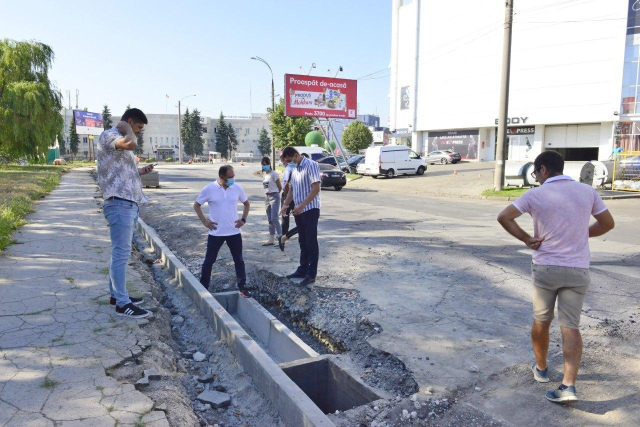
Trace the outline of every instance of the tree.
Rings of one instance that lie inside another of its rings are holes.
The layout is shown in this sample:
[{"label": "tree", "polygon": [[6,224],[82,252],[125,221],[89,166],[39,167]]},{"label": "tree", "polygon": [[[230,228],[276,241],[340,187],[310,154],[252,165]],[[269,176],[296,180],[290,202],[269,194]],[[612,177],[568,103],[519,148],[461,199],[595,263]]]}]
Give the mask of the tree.
[{"label": "tree", "polygon": [[186,151],[188,155],[189,154],[193,156],[198,155],[202,155],[203,151],[204,141],[202,137],[203,130],[199,111],[196,108],[192,113],[190,119],[190,124],[188,138],[188,146],[190,151]]},{"label": "tree", "polygon": [[66,147],[64,138],[63,134],[62,129],[61,129],[57,138],[58,140],[58,145],[60,150],[60,154],[62,155],[66,154]]},{"label": "tree", "polygon": [[143,133],[144,135],[144,130],[137,135],[137,146],[135,150],[134,151],[135,154],[139,156],[143,154],[144,154],[143,143],[144,145],[144,138]]},{"label": "tree", "polygon": [[258,148],[262,156],[266,156],[270,155],[271,151],[271,141],[268,134],[267,130],[263,127],[260,132],[259,137],[258,144]]},{"label": "tree", "polygon": [[69,145],[70,151],[73,155],[73,156],[77,155],[78,151],[79,143],[80,141],[75,129],[75,124],[73,121],[70,123],[69,136]]},{"label": "tree", "polygon": [[271,132],[275,147],[282,148],[289,146],[304,145],[304,140],[307,133],[312,130],[313,118],[305,117],[289,117],[285,116],[285,110],[284,99],[281,98],[278,105],[275,107],[275,111],[270,109],[269,112],[269,119],[271,123]]},{"label": "tree", "polygon": [[357,153],[361,150],[365,149],[371,145],[373,141],[373,135],[367,126],[363,123],[359,121],[354,121],[346,128],[342,136],[342,143],[347,150],[353,153]]},{"label": "tree", "polygon": [[110,129],[113,125],[112,116],[109,108],[107,104],[105,104],[103,108],[102,114],[103,118],[103,128],[106,130]]},{"label": "tree", "polygon": [[9,158],[24,156],[34,157],[47,151],[63,128],[63,121],[60,111],[62,107],[62,97],[60,92],[49,79],[48,73],[54,58],[53,50],[48,45],[37,42],[21,42],[5,39],[0,41],[0,155]]},{"label": "tree", "polygon": [[233,151],[236,151],[238,143],[237,136],[232,124],[231,123],[227,123],[227,135],[229,150],[229,158],[232,158]]},{"label": "tree", "polygon": [[188,144],[191,122],[191,115],[188,108],[187,108],[182,118],[181,128],[180,132],[180,136],[182,147],[183,155],[187,153]]},{"label": "tree", "polygon": [[221,112],[216,128],[215,137],[216,141],[215,146],[216,151],[220,153],[223,158],[228,158],[229,151],[228,134],[228,130],[226,122],[225,122],[223,113]]}]

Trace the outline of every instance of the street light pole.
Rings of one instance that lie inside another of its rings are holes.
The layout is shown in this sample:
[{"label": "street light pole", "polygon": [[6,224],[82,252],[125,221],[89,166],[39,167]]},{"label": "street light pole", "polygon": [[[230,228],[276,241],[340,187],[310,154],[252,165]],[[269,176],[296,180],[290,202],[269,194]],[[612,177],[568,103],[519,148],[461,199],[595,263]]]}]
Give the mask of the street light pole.
[{"label": "street light pole", "polygon": [[182,144],[181,137],[181,101],[185,99],[193,96],[194,97],[197,95],[195,94],[191,95],[189,95],[184,97],[178,101],[178,127],[179,131],[178,135],[179,151],[179,163],[182,164],[183,162]]},{"label": "street light pole", "polygon": [[[256,60],[261,62],[265,64],[269,69],[271,73],[271,87],[272,109],[272,113],[275,112],[275,98],[274,81],[273,74],[272,70],[270,66],[265,60],[261,58],[256,56],[257,57],[251,57],[252,60]],[[271,163],[272,170],[275,170],[276,165],[275,154],[275,147],[273,139],[273,135],[272,134],[271,145]]]}]

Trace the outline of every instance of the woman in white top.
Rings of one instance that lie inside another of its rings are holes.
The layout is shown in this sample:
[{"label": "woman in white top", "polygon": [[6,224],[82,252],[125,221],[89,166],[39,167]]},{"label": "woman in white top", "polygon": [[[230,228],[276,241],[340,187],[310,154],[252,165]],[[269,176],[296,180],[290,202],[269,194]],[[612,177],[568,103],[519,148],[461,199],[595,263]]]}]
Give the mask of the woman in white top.
[{"label": "woman in white top", "polygon": [[266,195],[265,205],[267,217],[269,225],[269,240],[262,245],[265,246],[274,245],[280,238],[282,231],[279,220],[280,202],[280,194],[282,190],[282,185],[278,173],[275,171],[271,170],[269,157],[263,157],[261,162],[263,177],[263,185]]}]

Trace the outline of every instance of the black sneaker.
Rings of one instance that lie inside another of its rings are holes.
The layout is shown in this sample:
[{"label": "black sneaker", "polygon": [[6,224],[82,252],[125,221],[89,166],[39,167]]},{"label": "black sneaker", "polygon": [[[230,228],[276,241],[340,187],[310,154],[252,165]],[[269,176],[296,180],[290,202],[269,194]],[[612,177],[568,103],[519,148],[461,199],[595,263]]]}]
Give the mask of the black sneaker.
[{"label": "black sneaker", "polygon": [[122,307],[116,306],[116,315],[132,318],[143,318],[149,316],[150,312],[146,310],[142,309],[131,303],[130,303]]},{"label": "black sneaker", "polygon": [[[140,298],[130,297],[131,303],[135,305],[141,305],[143,302],[144,304],[144,298]],[[111,297],[110,298],[110,305],[116,305],[117,303],[115,298]]]}]

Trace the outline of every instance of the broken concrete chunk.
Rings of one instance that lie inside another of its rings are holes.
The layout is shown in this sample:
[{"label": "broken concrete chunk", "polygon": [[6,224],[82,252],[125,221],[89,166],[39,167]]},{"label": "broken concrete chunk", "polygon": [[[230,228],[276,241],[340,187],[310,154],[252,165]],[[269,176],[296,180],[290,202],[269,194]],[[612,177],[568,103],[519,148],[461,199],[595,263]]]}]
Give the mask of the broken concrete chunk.
[{"label": "broken concrete chunk", "polygon": [[205,360],[206,356],[206,355],[200,352],[195,352],[197,353],[193,354],[193,360],[195,360],[197,362],[201,362]]},{"label": "broken concrete chunk", "polygon": [[196,399],[201,402],[210,404],[213,408],[223,408],[228,406],[231,402],[231,397],[229,394],[216,391],[205,391],[198,395]]},{"label": "broken concrete chunk", "polygon": [[167,404],[165,403],[163,403],[155,407],[156,410],[165,412],[166,414],[167,410]]},{"label": "broken concrete chunk", "polygon": [[171,320],[176,324],[180,324],[184,323],[184,318],[181,316],[176,316]]},{"label": "broken concrete chunk", "polygon": [[157,369],[153,368],[142,371],[143,372],[145,377],[146,377],[150,380],[158,380],[162,379],[162,375]]},{"label": "broken concrete chunk", "polygon": [[[207,375],[203,375],[197,378],[198,381],[202,383],[210,383],[214,381],[215,379],[214,375],[210,374],[205,374]],[[226,391],[224,390],[219,390],[222,391]]]},{"label": "broken concrete chunk", "polygon": [[474,373],[478,373],[480,371],[478,367],[476,365],[472,365],[469,367],[469,371]]},{"label": "broken concrete chunk", "polygon": [[136,380],[135,387],[137,390],[141,390],[147,387],[150,383],[148,377],[145,376],[137,381]]}]

